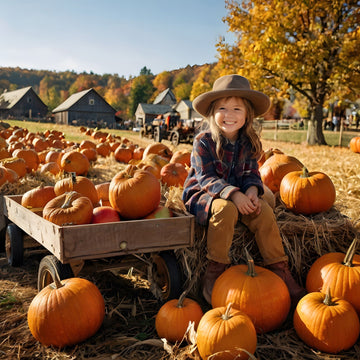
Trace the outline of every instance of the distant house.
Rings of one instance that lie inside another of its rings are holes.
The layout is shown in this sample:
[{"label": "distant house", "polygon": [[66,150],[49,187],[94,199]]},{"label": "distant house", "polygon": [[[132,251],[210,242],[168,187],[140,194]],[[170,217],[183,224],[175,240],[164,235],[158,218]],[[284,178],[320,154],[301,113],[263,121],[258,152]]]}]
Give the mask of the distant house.
[{"label": "distant house", "polygon": [[180,114],[180,119],[189,120],[187,119],[194,120],[201,120],[202,116],[196,112],[192,106],[192,102],[189,100],[181,100],[174,108],[174,110]]},{"label": "distant house", "polygon": [[175,105],[176,103],[176,98],[170,88],[167,88],[167,89],[163,91],[159,94],[157,96],[153,102],[153,104],[166,105]]},{"label": "distant house", "polygon": [[6,91],[0,95],[0,117],[4,119],[10,118],[21,119],[26,118],[30,119],[35,118],[43,118],[47,116],[48,108],[34,91],[31,86],[24,88],[12,91]]},{"label": "distant house", "polygon": [[172,106],[168,105],[153,104],[139,103],[136,110],[135,114],[136,122],[136,126],[142,126],[146,123],[150,123],[151,122],[159,115],[164,115],[167,113],[172,111]]},{"label": "distant house", "polygon": [[61,124],[106,128],[104,127],[113,128],[117,127],[115,117],[116,110],[103,99],[95,90],[91,88],[74,94],[72,95],[52,111],[54,116],[55,122]]}]

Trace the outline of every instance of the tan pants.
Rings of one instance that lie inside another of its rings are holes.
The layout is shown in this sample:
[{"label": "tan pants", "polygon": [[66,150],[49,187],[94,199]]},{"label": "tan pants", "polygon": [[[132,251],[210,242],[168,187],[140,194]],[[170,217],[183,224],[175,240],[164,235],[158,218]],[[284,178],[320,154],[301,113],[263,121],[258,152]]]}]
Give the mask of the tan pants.
[{"label": "tan pants", "polygon": [[208,252],[207,257],[211,260],[226,264],[230,264],[229,252],[233,239],[235,227],[240,215],[242,224],[243,222],[255,236],[256,243],[266,265],[268,265],[289,259],[285,253],[282,241],[273,210],[266,201],[260,199],[261,205],[261,211],[259,215],[241,215],[233,202],[228,200],[220,199],[215,199],[212,203],[207,235],[207,248]]}]

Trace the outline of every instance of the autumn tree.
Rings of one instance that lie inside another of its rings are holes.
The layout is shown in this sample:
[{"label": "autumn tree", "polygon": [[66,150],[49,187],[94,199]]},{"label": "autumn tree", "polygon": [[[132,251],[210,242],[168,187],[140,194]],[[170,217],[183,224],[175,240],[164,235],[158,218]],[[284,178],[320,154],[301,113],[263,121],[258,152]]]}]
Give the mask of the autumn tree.
[{"label": "autumn tree", "polygon": [[310,118],[307,137],[308,144],[326,144],[323,132],[323,111],[325,102],[335,97],[356,96],[356,91],[359,87],[356,83],[359,79],[360,41],[359,20],[360,22],[359,2],[355,0],[348,1],[334,0],[294,0],[290,1],[278,0],[263,0],[245,1],[225,0],[228,13],[224,20],[232,33],[236,35],[235,44],[228,44],[222,39],[217,45],[220,56],[219,61],[225,73],[237,73],[248,77],[254,87],[268,93],[285,93],[290,90],[303,97],[307,100]]},{"label": "autumn tree", "polygon": [[141,75],[137,77],[132,81],[131,89],[129,97],[130,109],[130,115],[133,116],[136,110],[139,103],[147,103],[151,97],[155,89],[152,83],[153,76],[149,75]]}]

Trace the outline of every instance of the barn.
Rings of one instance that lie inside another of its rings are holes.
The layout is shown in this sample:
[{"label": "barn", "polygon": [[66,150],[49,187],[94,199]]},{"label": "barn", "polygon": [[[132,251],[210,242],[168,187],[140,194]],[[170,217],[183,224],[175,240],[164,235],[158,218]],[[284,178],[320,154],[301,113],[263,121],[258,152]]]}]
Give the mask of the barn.
[{"label": "barn", "polygon": [[103,128],[116,128],[116,123],[115,116],[116,110],[106,102],[104,98],[100,95],[92,88],[91,88],[72,95],[52,111],[54,117],[55,123],[62,124]]},{"label": "barn", "polygon": [[48,108],[34,91],[31,86],[12,91],[6,91],[0,95],[0,118],[5,119],[11,119],[9,118],[18,119],[38,119],[45,118],[48,112]]}]

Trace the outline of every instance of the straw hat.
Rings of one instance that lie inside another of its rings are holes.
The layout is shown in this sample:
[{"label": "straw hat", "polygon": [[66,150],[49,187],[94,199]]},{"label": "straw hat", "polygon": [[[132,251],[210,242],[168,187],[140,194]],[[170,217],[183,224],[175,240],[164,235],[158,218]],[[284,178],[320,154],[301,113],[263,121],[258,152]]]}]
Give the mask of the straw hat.
[{"label": "straw hat", "polygon": [[206,116],[209,107],[212,102],[220,98],[232,96],[238,96],[249,100],[253,106],[255,116],[259,116],[267,112],[271,104],[268,96],[261,92],[252,90],[249,82],[246,78],[239,75],[234,74],[220,77],[214,82],[212,91],[207,92],[200,95],[194,99],[192,104],[195,110],[201,115]]}]

